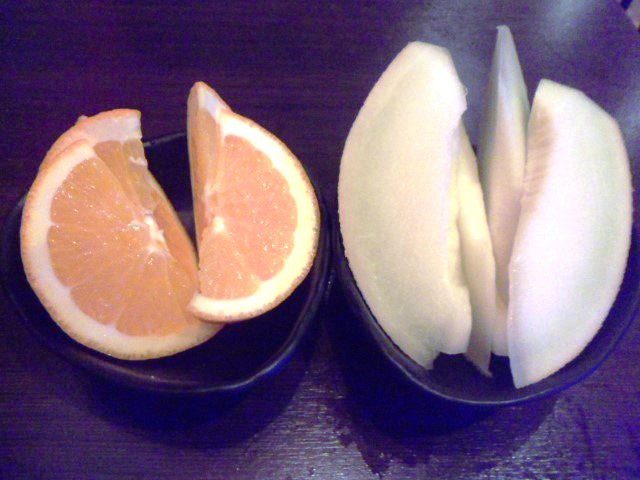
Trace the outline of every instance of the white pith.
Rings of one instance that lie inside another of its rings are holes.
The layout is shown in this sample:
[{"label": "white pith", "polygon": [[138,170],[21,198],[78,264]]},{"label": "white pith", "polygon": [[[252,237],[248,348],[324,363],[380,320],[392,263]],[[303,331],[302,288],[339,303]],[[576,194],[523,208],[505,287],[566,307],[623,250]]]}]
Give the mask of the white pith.
[{"label": "white pith", "polygon": [[149,235],[149,242],[148,249],[150,253],[157,252],[168,252],[168,248],[164,234],[151,214],[145,214],[143,221],[144,225],[147,227]]},{"label": "white pith", "polygon": [[144,158],[129,156],[128,160],[132,163],[140,166],[147,167],[148,165],[146,159]]}]

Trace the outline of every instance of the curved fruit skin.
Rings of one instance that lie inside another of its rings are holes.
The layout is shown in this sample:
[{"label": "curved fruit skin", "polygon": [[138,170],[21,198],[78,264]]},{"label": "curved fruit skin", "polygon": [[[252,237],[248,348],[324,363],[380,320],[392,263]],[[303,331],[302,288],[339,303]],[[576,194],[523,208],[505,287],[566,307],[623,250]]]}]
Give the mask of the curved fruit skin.
[{"label": "curved fruit skin", "polygon": [[339,219],[346,257],[357,284],[373,314],[396,345],[415,361],[429,368],[438,352],[461,353],[467,350],[471,328],[471,308],[462,270],[458,226],[458,203],[455,193],[455,169],[460,141],[459,130],[462,114],[466,108],[465,90],[459,79],[449,52],[443,48],[418,42],[407,45],[392,62],[371,90],[348,135],[341,161],[338,189]]},{"label": "curved fruit skin", "polygon": [[581,92],[548,80],[541,80],[536,93],[528,128],[527,161],[520,216],[510,267],[510,298],[508,318],[508,340],[512,374],[516,388],[529,385],[549,376],[577,357],[598,331],[616,297],[623,278],[630,244],[632,217],[632,186],[628,159],[620,129],[613,118]]},{"label": "curved fruit skin", "polygon": [[508,27],[499,25],[487,91],[487,98],[479,145],[479,157],[482,182],[496,265],[497,299],[497,317],[494,323],[493,342],[493,352],[500,355],[508,355],[506,324],[507,308],[509,300],[508,286],[509,282],[508,271],[520,210],[520,199],[525,167],[526,131],[530,108],[526,87],[512,35]]}]

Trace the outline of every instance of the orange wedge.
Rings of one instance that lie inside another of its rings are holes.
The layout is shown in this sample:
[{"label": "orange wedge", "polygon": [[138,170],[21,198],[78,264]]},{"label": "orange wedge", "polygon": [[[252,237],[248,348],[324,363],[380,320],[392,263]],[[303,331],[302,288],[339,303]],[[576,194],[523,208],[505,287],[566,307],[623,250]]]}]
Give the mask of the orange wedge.
[{"label": "orange wedge", "polygon": [[303,166],[281,141],[252,121],[233,112],[210,87],[199,81],[193,87],[188,98],[188,140],[199,262],[199,291],[190,302],[189,309],[204,320],[231,322],[255,317],[273,308],[289,296],[309,272],[317,249],[320,217],[317,198]]},{"label": "orange wedge", "polygon": [[140,112],[129,110],[114,110],[88,118],[82,117],[77,124],[59,138],[49,151],[27,196],[21,226],[21,253],[28,280],[50,315],[67,334],[84,345],[117,358],[130,359],[156,358],[179,352],[203,342],[215,334],[221,326],[201,322],[188,311],[187,306],[197,287],[197,266],[193,247],[172,206],[148,170],[141,141]]}]

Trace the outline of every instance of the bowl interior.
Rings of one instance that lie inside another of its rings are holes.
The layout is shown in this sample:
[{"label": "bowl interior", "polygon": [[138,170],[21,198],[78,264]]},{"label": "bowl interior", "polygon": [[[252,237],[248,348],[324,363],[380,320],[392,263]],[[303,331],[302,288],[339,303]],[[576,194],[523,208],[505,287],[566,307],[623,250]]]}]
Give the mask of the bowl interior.
[{"label": "bowl interior", "polygon": [[345,256],[339,225],[336,218],[333,228],[333,241],[337,272],[347,301],[353,313],[360,321],[370,337],[399,372],[418,388],[430,394],[459,403],[482,406],[494,406],[514,404],[541,397],[561,390],[582,380],[596,369],[613,350],[629,326],[636,313],[640,299],[640,263],[638,230],[634,224],[628,262],[622,286],[615,302],[599,332],[578,357],[555,374],[537,383],[516,390],[511,379],[508,358],[492,356],[493,379],[484,377],[461,355],[439,355],[432,370],[426,370],[406,356],[387,335],[369,309],[356,283]]},{"label": "bowl interior", "polygon": [[[19,231],[23,200],[14,209],[7,221],[3,232],[0,265],[5,290],[29,330],[52,350],[74,363],[99,375],[133,387],[168,393],[234,392],[242,390],[274,372],[288,360],[308,329],[321,303],[328,275],[330,241],[328,235],[326,212],[321,202],[322,223],[318,253],[311,271],[303,282],[285,302],[259,318],[227,326],[217,335],[202,345],[170,357],[143,361],[126,361],[115,359],[85,347],[69,338],[49,316],[28,284],[20,258]],[[189,232],[193,236],[192,202],[188,166],[186,139],[183,133],[160,138],[146,143],[145,148],[150,168],[172,202]]]}]

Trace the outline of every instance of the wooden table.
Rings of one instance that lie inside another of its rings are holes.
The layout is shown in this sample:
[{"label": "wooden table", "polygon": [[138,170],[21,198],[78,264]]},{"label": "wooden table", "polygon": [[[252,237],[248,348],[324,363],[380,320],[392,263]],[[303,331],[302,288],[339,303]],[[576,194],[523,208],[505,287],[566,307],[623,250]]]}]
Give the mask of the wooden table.
[{"label": "wooden table", "polygon": [[[117,107],[134,107],[143,111],[143,131],[148,138],[184,129],[187,91],[195,80],[208,81],[238,112],[253,118],[282,138],[324,184],[327,197],[333,200],[342,145],[358,109],[378,75],[406,42],[419,38],[449,47],[469,93],[468,130],[475,141],[496,26],[506,22],[514,31],[531,94],[540,78],[546,77],[581,88],[619,119],[637,175],[640,145],[640,38],[614,0],[469,2],[442,0],[418,2],[267,2],[237,1],[187,7],[185,2],[86,2],[76,5],[14,1],[0,7],[0,160],[0,217],[4,217],[28,187],[49,144],[80,115]],[[287,479],[530,478],[640,478],[640,323],[636,322],[615,353],[592,377],[561,395],[528,405],[488,412],[453,409],[419,397],[364,345],[337,289],[318,317],[317,340],[306,346],[274,382],[256,389],[235,405],[215,408],[206,401],[168,401],[115,387],[88,377],[39,345],[28,334],[4,297],[0,296],[0,479],[154,478]]]}]

